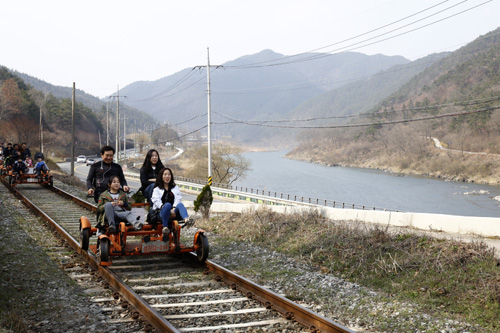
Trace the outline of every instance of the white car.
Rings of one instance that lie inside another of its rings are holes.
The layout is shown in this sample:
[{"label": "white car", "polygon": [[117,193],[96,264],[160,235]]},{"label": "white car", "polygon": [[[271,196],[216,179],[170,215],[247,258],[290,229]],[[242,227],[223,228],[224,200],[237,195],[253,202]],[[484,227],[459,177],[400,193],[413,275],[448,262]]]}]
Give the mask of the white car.
[{"label": "white car", "polygon": [[96,162],[102,161],[102,158],[88,158],[86,162],[87,167],[88,166],[94,164]]},{"label": "white car", "polygon": [[77,157],[76,162],[79,163],[85,163],[87,159],[86,156],[82,155],[81,155]]}]

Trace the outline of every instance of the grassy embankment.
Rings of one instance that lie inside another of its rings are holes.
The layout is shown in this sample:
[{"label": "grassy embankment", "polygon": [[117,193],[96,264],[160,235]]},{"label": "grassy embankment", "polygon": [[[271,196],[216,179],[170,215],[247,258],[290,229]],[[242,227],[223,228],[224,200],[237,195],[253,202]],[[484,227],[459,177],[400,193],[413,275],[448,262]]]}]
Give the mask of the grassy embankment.
[{"label": "grassy embankment", "polygon": [[[379,291],[384,295],[401,301],[414,303],[432,316],[444,316],[467,322],[491,330],[500,329],[500,274],[499,263],[494,255],[494,249],[488,247],[483,243],[471,243],[439,239],[414,233],[410,231],[390,232],[383,227],[326,220],[314,212],[292,215],[281,215],[264,209],[250,214],[231,214],[208,221],[201,222],[198,226],[229,240],[245,243],[249,242],[290,255],[315,265],[319,270]],[[383,323],[389,318],[375,318],[375,322]],[[249,272],[263,268],[247,267]],[[377,315],[373,313],[365,313],[369,318]],[[309,301],[314,301],[317,295],[311,295]],[[320,305],[328,300],[316,300]],[[360,308],[354,311],[373,311]]]}]

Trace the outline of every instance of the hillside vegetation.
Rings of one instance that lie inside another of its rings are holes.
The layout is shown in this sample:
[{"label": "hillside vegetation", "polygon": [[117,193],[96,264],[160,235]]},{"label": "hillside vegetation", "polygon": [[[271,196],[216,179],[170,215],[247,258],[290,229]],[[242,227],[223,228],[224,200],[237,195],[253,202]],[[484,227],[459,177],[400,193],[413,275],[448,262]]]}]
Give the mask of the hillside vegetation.
[{"label": "hillside vegetation", "polygon": [[[485,182],[491,184],[500,184],[500,168],[499,164],[500,144],[500,29],[497,29],[445,57],[417,75],[366,113],[358,115],[356,119],[343,127],[333,122],[326,124],[336,128],[315,129],[302,133],[300,145],[290,153],[289,157],[330,165],[356,166],[385,169],[396,172],[421,174],[452,179]],[[434,147],[431,137],[438,138],[446,148],[458,150],[453,152],[439,150]],[[484,155],[470,155],[467,151],[489,153]],[[331,110],[331,114],[335,114],[335,110]]]},{"label": "hillside vegetation", "polygon": [[[36,78],[0,66],[0,141],[16,143],[26,142],[28,146],[36,148],[40,147],[40,112],[42,112],[43,145],[46,151],[57,156],[69,156],[71,146],[72,102],[72,88],[54,86]],[[75,91],[75,154],[96,154],[100,149],[100,138],[102,143],[106,142],[106,103],[80,90]],[[129,122],[127,132],[136,131],[141,128],[151,131],[151,126],[156,126],[157,122],[149,115],[121,103],[120,108],[120,118],[125,117]],[[114,139],[116,124],[116,103],[108,105],[110,137]],[[123,132],[123,121],[120,125]]]}]

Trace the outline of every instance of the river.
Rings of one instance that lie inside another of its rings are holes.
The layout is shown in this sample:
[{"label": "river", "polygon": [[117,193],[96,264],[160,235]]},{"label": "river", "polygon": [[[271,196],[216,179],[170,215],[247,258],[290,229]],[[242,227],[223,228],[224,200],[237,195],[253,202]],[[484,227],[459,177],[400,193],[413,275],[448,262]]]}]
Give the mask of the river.
[{"label": "river", "polygon": [[500,202],[494,198],[500,198],[500,187],[459,182],[454,182],[389,173],[377,170],[357,168],[331,167],[300,161],[291,160],[283,157],[287,151],[273,151],[271,152],[254,152],[242,154],[251,162],[251,169],[246,177],[235,182],[234,186],[241,186],[255,189],[288,194],[295,196],[316,199],[364,205],[406,212],[431,213],[454,215],[486,217],[500,217]]}]

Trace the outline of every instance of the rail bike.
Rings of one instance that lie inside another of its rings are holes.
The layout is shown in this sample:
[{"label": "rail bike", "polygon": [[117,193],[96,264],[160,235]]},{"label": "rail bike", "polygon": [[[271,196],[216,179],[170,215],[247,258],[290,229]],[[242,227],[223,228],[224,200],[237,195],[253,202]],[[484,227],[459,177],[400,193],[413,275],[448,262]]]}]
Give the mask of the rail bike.
[{"label": "rail bike", "polygon": [[13,187],[17,184],[24,184],[28,183],[33,184],[37,184],[53,186],[53,177],[50,173],[50,171],[41,172],[40,175],[36,174],[34,168],[29,168],[27,172],[23,174],[17,174],[11,171],[8,177],[10,183]]},{"label": "rail bike", "polygon": [[[117,226],[117,231],[113,233],[109,231],[108,225],[102,228],[92,227],[90,221],[87,217],[83,216],[80,219],[81,248],[85,251],[89,250],[96,255],[101,266],[108,266],[112,264],[111,257],[118,256],[148,255],[159,254],[175,254],[191,252],[195,253],[199,262],[203,262],[207,259],[209,251],[209,245],[207,237],[204,230],[200,229],[195,233],[192,246],[181,244],[180,237],[182,228],[190,225],[192,223],[180,223],[175,218],[171,219],[172,225],[171,232],[167,234],[163,234],[163,227],[161,222],[143,225],[141,230],[137,230],[131,225],[126,222],[120,222]],[[148,203],[132,203],[132,212],[140,219],[144,218],[147,213]],[[98,237],[97,244],[90,246],[90,238],[95,235]]]}]

